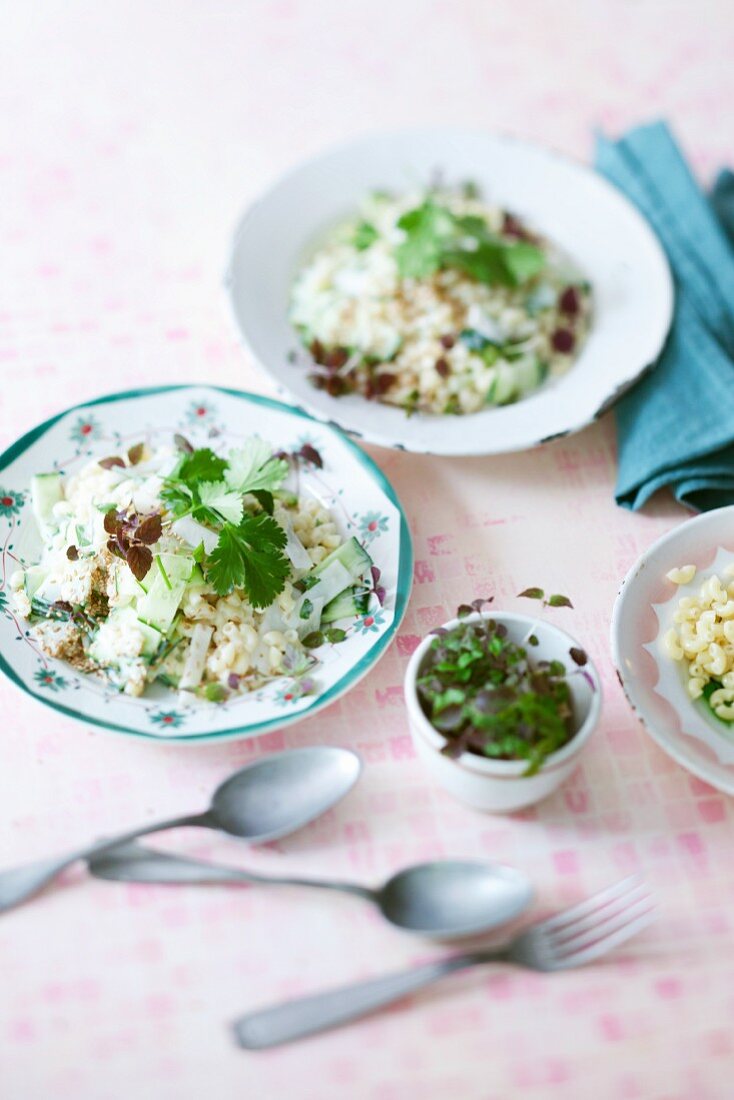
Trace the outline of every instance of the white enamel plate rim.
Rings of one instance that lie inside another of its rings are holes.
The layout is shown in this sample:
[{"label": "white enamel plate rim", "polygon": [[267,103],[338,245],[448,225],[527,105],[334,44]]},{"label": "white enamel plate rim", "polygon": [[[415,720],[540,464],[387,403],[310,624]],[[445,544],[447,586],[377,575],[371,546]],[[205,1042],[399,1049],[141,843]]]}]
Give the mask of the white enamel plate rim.
[{"label": "white enamel plate rim", "polygon": [[661,608],[668,613],[683,591],[664,579],[671,568],[692,562],[699,566],[693,589],[712,571],[717,552],[725,548],[734,560],[734,506],[728,506],[688,519],[659,538],[639,557],[626,576],[615,602],[611,624],[611,650],[618,677],[629,702],[644,727],[656,743],[678,763],[700,779],[725,793],[734,795],[734,764],[725,758],[731,757],[731,741],[713,718],[705,714],[700,704],[694,704],[686,695],[683,671],[676,677],[661,674],[661,662],[666,659],[660,646],[652,643],[653,634],[657,641],[664,630],[660,618]]},{"label": "white enamel plate rim", "polygon": [[[320,420],[336,423],[355,436],[382,446],[438,455],[486,455],[527,449],[583,428],[597,418],[656,361],[667,335],[673,308],[673,284],[665,255],[648,223],[618,190],[587,166],[549,149],[505,135],[450,129],[416,129],[368,135],[319,155],[288,172],[245,212],[233,237],[225,278],[228,305],[243,345],[280,390]],[[488,200],[514,210],[566,249],[590,279],[595,297],[595,323],[580,356],[569,372],[520,402],[468,416],[406,416],[403,411],[353,395],[336,399],[310,385],[305,367],[288,361],[298,342],[286,316],[292,277],[331,226],[353,213],[362,198],[378,186],[400,192],[426,183],[439,168],[449,184],[472,178]]]},{"label": "white enamel plate rim", "polygon": [[[412,547],[405,517],[394,489],[370,457],[335,427],[314,421],[303,412],[261,396],[218,387],[180,385],[117,393],[66,410],[27,433],[0,456],[0,667],[13,683],[40,701],[85,724],[158,741],[207,744],[222,740],[257,736],[307,718],[351,689],[376,663],[397,631],[405,610],[412,581]],[[16,555],[31,560],[40,542],[28,499],[31,474],[55,467],[72,471],[92,456],[110,453],[146,437],[153,441],[178,430],[196,445],[231,446],[248,434],[258,434],[280,448],[291,450],[308,440],[324,456],[324,471],[312,467],[303,471],[304,487],[334,509],[344,533],[358,536],[382,571],[380,582],[387,590],[382,609],[373,595],[369,612],[349,626],[347,641],[323,649],[323,662],[312,675],[317,687],[303,690],[298,680],[281,679],[250,695],[233,696],[220,706],[154,686],[154,694],[136,699],[118,694],[98,677],[82,674],[62,662],[47,659],[34,648],[25,623],[14,614],[8,589]]]}]

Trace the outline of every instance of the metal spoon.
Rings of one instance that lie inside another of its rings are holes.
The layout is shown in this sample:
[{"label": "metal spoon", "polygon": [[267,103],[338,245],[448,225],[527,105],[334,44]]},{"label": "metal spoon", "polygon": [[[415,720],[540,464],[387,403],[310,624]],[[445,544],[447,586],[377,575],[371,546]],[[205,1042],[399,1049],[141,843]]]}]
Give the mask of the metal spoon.
[{"label": "metal spoon", "polygon": [[373,889],[352,882],[266,876],[190,858],[172,855],[131,842],[96,856],[89,863],[90,871],[97,877],[117,881],[175,884],[247,883],[303,886],[349,893],[373,902],[389,922],[403,929],[441,938],[463,937],[481,932],[507,922],[521,913],[531,901],[532,891],[526,878],[519,871],[497,864],[461,861],[438,861],[415,865],[399,872],[380,887]]},{"label": "metal spoon", "polygon": [[256,761],[235,773],[215,790],[209,808],[202,813],[179,817],[160,823],[146,825],[113,838],[104,838],[67,855],[0,872],[0,912],[10,909],[33,895],[76,860],[85,859],[143,835],[182,826],[197,826],[220,830],[246,840],[251,844],[258,844],[292,833],[322,814],[347,794],[362,771],[359,756],[348,750],[324,745],[287,751]]}]

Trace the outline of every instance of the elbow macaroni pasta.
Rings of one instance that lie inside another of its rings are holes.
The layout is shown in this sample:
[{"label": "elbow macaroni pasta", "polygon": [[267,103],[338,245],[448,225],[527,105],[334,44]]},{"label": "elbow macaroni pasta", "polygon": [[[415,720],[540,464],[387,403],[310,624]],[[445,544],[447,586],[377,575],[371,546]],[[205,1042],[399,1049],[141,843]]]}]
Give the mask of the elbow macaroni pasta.
[{"label": "elbow macaroni pasta", "polygon": [[[664,650],[672,660],[688,662],[687,691],[692,699],[700,699],[708,685],[716,685],[708,700],[716,716],[725,721],[734,721],[734,578],[734,563],[726,568],[724,579],[715,575],[706,578],[700,587],[698,596],[685,596],[680,599],[674,615],[674,624],[663,637]],[[693,580],[696,572],[695,566],[687,565],[669,571],[665,576],[675,584],[684,585]]]}]

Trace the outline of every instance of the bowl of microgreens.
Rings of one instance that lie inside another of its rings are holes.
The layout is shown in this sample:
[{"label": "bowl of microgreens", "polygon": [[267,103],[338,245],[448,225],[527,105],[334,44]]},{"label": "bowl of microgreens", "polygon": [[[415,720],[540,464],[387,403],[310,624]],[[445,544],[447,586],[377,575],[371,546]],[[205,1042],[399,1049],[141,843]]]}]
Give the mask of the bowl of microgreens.
[{"label": "bowl of microgreens", "polygon": [[[599,675],[583,649],[568,634],[546,620],[527,615],[487,610],[486,599],[459,607],[457,617],[429,634],[415,650],[406,672],[405,697],[416,751],[438,782],[451,794],[471,807],[492,812],[509,812],[534,804],[554,792],[576,767],[579,755],[597,723],[602,705]],[[547,601],[539,588],[525,591],[548,607],[571,606],[566,597],[553,596]]]}]

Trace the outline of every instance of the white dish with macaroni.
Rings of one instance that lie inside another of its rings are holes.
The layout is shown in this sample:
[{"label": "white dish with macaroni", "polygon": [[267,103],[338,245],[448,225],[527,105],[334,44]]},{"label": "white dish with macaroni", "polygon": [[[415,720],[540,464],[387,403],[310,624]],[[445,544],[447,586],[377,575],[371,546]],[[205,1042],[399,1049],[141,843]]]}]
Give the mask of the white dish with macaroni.
[{"label": "white dish with macaroni", "polygon": [[644,553],[625,579],[613,611],[611,641],[617,674],[631,704],[654,740],[683,766],[713,786],[734,795],[734,723],[727,717],[734,698],[732,668],[734,615],[734,506],[706,513],[677,526]]}]

